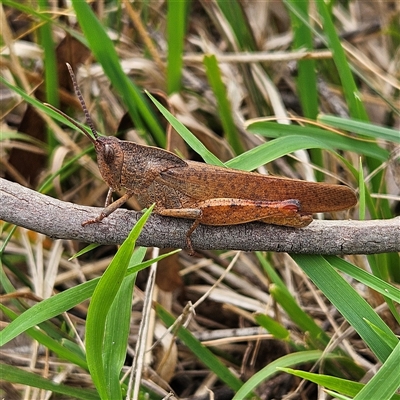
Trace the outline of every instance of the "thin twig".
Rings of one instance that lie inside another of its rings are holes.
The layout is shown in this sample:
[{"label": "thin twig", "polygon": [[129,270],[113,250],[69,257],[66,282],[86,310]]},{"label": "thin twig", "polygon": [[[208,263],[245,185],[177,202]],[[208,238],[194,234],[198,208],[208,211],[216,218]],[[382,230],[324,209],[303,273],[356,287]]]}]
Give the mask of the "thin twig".
[{"label": "thin twig", "polygon": [[[259,223],[217,227],[200,225],[191,236],[195,249],[229,249],[249,251],[272,251],[302,254],[327,254],[332,255],[355,254],[371,254],[400,251],[400,217],[388,220],[358,221],[351,220],[315,221],[307,227],[299,229],[276,226]],[[142,213],[120,209],[98,224],[82,227],[81,223],[100,214],[101,208],[87,207],[65,202],[46,196],[15,183],[0,178],[0,219],[28,229],[42,233],[53,238],[78,240],[91,243],[110,244],[121,244],[128,234]],[[186,234],[192,224],[191,220],[163,217],[153,214],[146,224],[137,242],[140,246],[167,248],[184,248],[186,241]]]}]

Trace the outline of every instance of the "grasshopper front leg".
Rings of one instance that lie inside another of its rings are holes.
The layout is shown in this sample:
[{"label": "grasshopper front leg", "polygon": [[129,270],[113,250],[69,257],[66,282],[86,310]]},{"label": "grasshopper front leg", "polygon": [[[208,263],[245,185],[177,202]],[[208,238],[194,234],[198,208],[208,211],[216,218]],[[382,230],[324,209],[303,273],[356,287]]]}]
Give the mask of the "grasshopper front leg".
[{"label": "grasshopper front leg", "polygon": [[82,226],[85,226],[91,224],[100,222],[105,218],[107,217],[113,212],[124,204],[129,198],[133,196],[133,194],[128,192],[123,195],[122,197],[115,201],[110,204],[111,200],[112,192],[111,187],[108,192],[105,204],[105,207],[99,216],[93,219],[88,220],[82,223]]},{"label": "grasshopper front leg", "polygon": [[160,215],[182,218],[193,219],[195,220],[193,224],[186,235],[187,246],[192,253],[194,251],[190,237],[199,224],[217,226],[241,224],[254,221],[261,221],[265,223],[299,228],[306,226],[312,222],[312,215],[308,214],[304,215],[300,212],[301,206],[299,201],[294,199],[279,201],[251,200],[246,199],[224,198],[219,198],[215,199],[209,199],[196,203],[196,207],[190,208],[168,209],[157,210]]}]

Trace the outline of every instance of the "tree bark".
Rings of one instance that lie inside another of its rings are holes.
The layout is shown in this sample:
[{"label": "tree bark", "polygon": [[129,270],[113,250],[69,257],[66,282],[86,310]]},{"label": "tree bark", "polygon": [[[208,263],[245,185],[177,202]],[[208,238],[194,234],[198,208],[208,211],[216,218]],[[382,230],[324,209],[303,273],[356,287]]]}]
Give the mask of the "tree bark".
[{"label": "tree bark", "polygon": [[[298,229],[269,225],[257,222],[239,225],[217,227],[200,225],[193,233],[191,237],[194,248],[212,250],[231,249],[249,251],[270,251],[309,254],[341,255],[348,254],[371,254],[400,251],[400,217],[388,220],[358,221],[349,220],[325,221],[314,220],[308,227]],[[15,183],[0,178],[0,219],[25,228],[42,233],[53,238],[79,240],[85,242],[104,244],[121,244],[142,214],[138,212],[119,209],[99,223],[82,227],[81,223],[100,214],[101,208],[83,206],[61,201],[39,193]],[[150,217],[137,241],[137,245],[149,247],[172,248],[184,248],[186,244],[186,234],[193,221],[182,219],[164,217],[154,214]]]}]

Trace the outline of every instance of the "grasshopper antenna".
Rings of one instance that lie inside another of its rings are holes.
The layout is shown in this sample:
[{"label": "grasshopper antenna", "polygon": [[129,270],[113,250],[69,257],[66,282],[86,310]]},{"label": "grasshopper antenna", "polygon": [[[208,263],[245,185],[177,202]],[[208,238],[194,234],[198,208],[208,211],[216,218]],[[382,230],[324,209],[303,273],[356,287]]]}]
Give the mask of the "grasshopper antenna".
[{"label": "grasshopper antenna", "polygon": [[71,79],[72,80],[75,92],[81,104],[83,111],[85,115],[86,121],[90,128],[96,140],[97,138],[98,140],[98,135],[91,118],[81,92],[77,83],[75,75],[71,66],[69,63],[66,63]]},{"label": "grasshopper antenna", "polygon": [[54,111],[61,115],[74,125],[78,129],[86,136],[91,140],[94,145],[98,139],[98,135],[91,118],[84,100],[81,92],[78,85],[72,68],[69,63],[66,63],[68,69],[72,80],[75,92],[80,102],[86,118],[86,121],[90,128],[95,139],[87,133],[87,131],[79,124],[69,116],[60,110],[59,110],[50,104],[43,103],[48,107]]}]

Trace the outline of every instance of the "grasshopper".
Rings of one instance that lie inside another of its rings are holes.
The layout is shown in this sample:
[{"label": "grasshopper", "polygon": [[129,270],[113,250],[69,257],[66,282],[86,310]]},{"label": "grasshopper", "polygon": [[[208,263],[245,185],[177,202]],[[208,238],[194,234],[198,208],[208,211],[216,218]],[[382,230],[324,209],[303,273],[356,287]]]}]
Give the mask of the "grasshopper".
[{"label": "grasshopper", "polygon": [[[84,101],[71,66],[67,64],[76,93],[80,101],[93,137],[73,120],[62,112],[50,106],[54,110],[64,116],[89,138],[93,144],[97,155],[98,166],[102,176],[109,187],[104,210],[96,218],[82,222],[83,226],[100,222],[125,203],[130,197],[135,196],[141,206],[145,208],[155,203],[154,212],[160,215],[195,220],[186,235],[188,249],[193,252],[190,236],[199,224],[216,226],[241,224],[254,221],[260,221],[270,224],[299,228],[307,226],[312,222],[314,213],[338,211],[350,208],[358,202],[355,193],[348,186],[311,182],[283,177],[267,176],[251,172],[246,172],[182,159],[170,152],[156,147],[142,145],[112,137],[104,137],[97,134]],[[112,203],[112,192],[125,189],[124,195]]]}]

